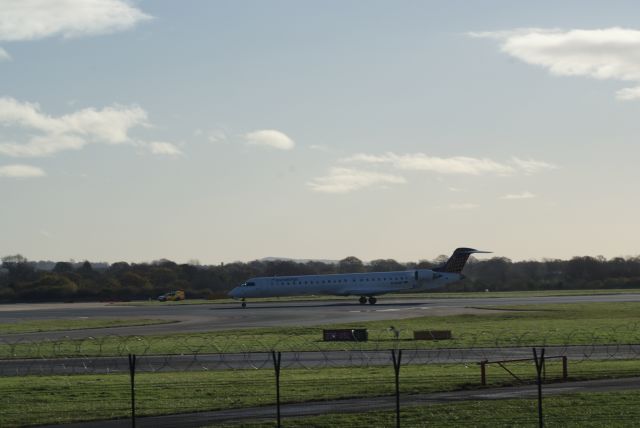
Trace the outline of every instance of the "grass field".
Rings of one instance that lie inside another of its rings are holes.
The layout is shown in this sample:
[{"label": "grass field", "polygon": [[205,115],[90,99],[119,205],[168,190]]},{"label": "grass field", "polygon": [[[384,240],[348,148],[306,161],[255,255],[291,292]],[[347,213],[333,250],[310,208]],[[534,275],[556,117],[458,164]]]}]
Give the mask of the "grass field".
[{"label": "grass field", "polygon": [[[84,355],[123,355],[128,353],[151,354],[212,353],[280,350],[284,351],[356,349],[425,348],[492,347],[541,345],[640,343],[640,303],[636,302],[620,303],[559,304],[513,307],[500,307],[501,311],[475,315],[464,315],[428,317],[312,327],[288,328],[266,328],[191,334],[179,334],[160,336],[91,338],[83,341],[73,340],[46,341],[35,345],[21,341],[0,343],[0,358],[27,358]],[[370,341],[361,343],[347,342],[322,342],[322,328],[368,328]],[[453,339],[444,341],[416,341],[412,339],[413,330],[438,329],[452,330]],[[395,340],[389,328],[392,323],[400,332],[399,341]]]},{"label": "grass field", "polygon": [[[425,317],[392,321],[402,331],[397,344],[388,330],[389,321],[372,322],[334,327],[367,327],[373,340],[358,344],[320,342],[322,326],[312,328],[260,329],[203,334],[129,338],[44,343],[37,346],[20,343],[0,345],[1,357],[73,355],[112,355],[134,353],[174,353],[282,350],[322,349],[346,347],[388,349],[398,345],[402,347],[502,346],[536,344],[639,343],[640,303],[592,303],[579,304],[502,307],[503,311],[476,315],[460,315],[445,317]],[[104,375],[0,377],[0,426],[15,426],[70,422],[75,420],[119,418],[129,416],[129,377],[125,373]],[[275,397],[273,370],[268,369],[252,370],[137,374],[138,415],[154,415],[274,404]],[[281,380],[283,403],[385,395],[393,394],[393,370],[391,366],[363,368],[283,369]],[[535,423],[535,412],[531,413],[532,400],[511,400],[491,402],[470,402],[403,409],[405,426],[425,426],[422,421],[431,421],[428,426],[467,426],[475,413],[478,417],[476,426],[529,426]],[[605,426],[628,426],[629,419],[638,413],[632,408],[612,405],[619,402],[640,404],[638,393],[554,397],[548,401],[572,407],[566,412],[549,407],[549,417],[570,417],[557,424],[564,426],[602,426],[603,418],[623,418],[624,423]],[[474,364],[442,364],[419,366],[403,366],[401,372],[401,392],[410,394],[478,388],[480,379],[479,367]],[[620,361],[569,361],[570,379],[634,376],[640,373],[640,360]],[[392,426],[394,412],[376,412],[362,415],[334,415],[289,420],[288,426]],[[453,331],[455,340],[438,342],[411,340],[411,331],[423,329],[449,329]],[[504,369],[491,365],[487,367],[487,382],[493,386],[513,384],[514,380]],[[520,378],[532,381],[535,369],[531,363],[509,364],[509,369]],[[560,363],[548,361],[547,376],[552,381],[560,376]],[[274,426],[270,423],[240,426]]]},{"label": "grass field", "polygon": [[169,321],[157,319],[79,319],[75,320],[55,319],[49,320],[25,321],[14,323],[6,323],[0,324],[0,334],[11,334],[40,332],[59,331],[89,329],[114,327],[137,326],[171,323],[175,321]]},{"label": "grass field", "polygon": [[[94,420],[127,417],[130,411],[129,374],[110,374],[105,375],[41,376],[0,378],[0,427],[72,422],[76,420]],[[275,403],[274,376],[272,369],[227,371],[137,374],[136,379],[137,411],[138,415],[154,415],[268,405]],[[371,368],[340,368],[316,370],[283,369],[281,376],[281,395],[283,403],[372,396],[390,395],[394,392],[393,370],[390,366]],[[401,369],[401,392],[410,394],[478,388],[480,377],[479,368],[475,365],[449,364],[444,365],[406,366]],[[569,365],[570,379],[600,378],[633,375],[640,372],[640,361],[588,361]],[[510,385],[515,381],[508,373],[496,366],[488,366],[487,379],[490,386]],[[535,370],[531,363],[509,364],[509,369],[524,380],[533,381]],[[561,373],[561,364],[554,362],[547,362],[547,380],[559,379]],[[310,426],[349,426],[328,424],[324,420]]]},{"label": "grass field", "polygon": [[[538,425],[537,401],[529,399],[514,399],[510,400],[474,401],[406,407],[401,409],[401,425],[411,427],[458,427],[463,426],[483,428],[506,427],[533,427]],[[543,401],[543,409],[545,426],[574,428],[593,427],[606,427],[617,428],[637,426],[640,415],[640,391],[627,392],[587,393],[562,395],[550,397]],[[283,419],[283,425],[310,428],[340,427],[387,428],[396,427],[396,414],[392,411],[373,411],[368,413],[346,414],[331,414],[322,416],[289,418]],[[252,423],[245,421],[240,424],[222,424],[215,427],[226,427],[265,428],[274,426],[274,421],[267,421]]]}]

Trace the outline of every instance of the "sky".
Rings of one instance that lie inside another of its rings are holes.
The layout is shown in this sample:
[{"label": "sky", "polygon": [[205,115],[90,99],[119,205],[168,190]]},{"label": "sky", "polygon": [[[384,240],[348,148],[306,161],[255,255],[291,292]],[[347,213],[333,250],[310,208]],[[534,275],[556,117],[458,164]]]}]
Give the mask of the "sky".
[{"label": "sky", "polygon": [[208,264],[273,257],[338,260],[351,255],[366,261],[380,258],[407,261],[429,260],[463,246],[493,251],[495,256],[518,260],[604,255],[608,257],[640,255],[639,198],[640,29],[637,24],[639,2],[385,1],[250,1],[0,0],[0,256],[19,253],[31,260],[73,260],[145,262],[160,259]]}]

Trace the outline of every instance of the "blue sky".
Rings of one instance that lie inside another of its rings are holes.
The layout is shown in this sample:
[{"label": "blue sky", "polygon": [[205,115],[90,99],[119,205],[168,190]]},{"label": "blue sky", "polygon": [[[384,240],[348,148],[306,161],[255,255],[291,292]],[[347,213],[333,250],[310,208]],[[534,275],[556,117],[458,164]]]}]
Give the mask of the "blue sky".
[{"label": "blue sky", "polygon": [[20,253],[31,259],[147,262],[158,258],[215,263],[272,256],[333,259],[354,255],[363,259],[392,258],[403,261],[429,259],[463,245],[481,248],[512,259],[566,258],[577,255],[625,256],[638,254],[638,126],[640,91],[640,32],[633,27],[640,8],[635,2],[401,2],[195,1],[47,0],[0,0],[0,255]]}]

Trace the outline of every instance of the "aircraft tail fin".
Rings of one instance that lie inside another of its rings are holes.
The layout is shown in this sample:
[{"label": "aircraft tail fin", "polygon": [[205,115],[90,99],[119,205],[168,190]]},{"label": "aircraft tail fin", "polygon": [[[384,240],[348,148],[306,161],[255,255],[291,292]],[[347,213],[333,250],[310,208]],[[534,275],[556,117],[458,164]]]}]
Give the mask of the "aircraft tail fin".
[{"label": "aircraft tail fin", "polygon": [[453,253],[446,263],[438,267],[431,269],[436,272],[457,273],[461,273],[470,255],[476,253],[491,253],[487,251],[481,251],[470,248],[457,248]]}]

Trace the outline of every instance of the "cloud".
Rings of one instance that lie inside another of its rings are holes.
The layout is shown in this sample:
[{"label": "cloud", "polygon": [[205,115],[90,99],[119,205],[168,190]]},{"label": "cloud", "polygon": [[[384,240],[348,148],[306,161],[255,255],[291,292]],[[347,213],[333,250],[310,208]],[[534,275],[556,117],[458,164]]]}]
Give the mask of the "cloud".
[{"label": "cloud", "polygon": [[499,199],[512,200],[530,199],[536,197],[536,195],[530,192],[526,191],[516,194],[506,194]]},{"label": "cloud", "polygon": [[503,175],[513,173],[513,168],[507,165],[501,164],[489,159],[480,159],[469,157],[456,157],[444,158],[431,156],[421,153],[399,155],[391,152],[388,152],[382,155],[359,154],[343,159],[343,162],[354,162],[374,164],[387,164],[401,170],[424,171],[430,171],[445,174],[462,174],[479,175],[487,173],[499,174]]},{"label": "cloud", "polygon": [[602,80],[609,79],[635,82],[638,86],[623,89],[617,92],[617,98],[621,100],[631,100],[640,98],[640,30],[613,27],[604,29],[585,30],[577,29],[569,30],[547,29],[519,29],[510,31],[475,33],[468,33],[473,37],[486,37],[500,40],[502,51],[529,64],[545,67],[551,74],[562,76],[584,76]]},{"label": "cloud", "polygon": [[535,160],[522,160],[514,157],[509,163],[502,163],[486,158],[478,158],[459,156],[445,158],[441,157],[429,156],[423,153],[405,154],[400,155],[390,152],[381,155],[359,154],[340,160],[343,162],[387,165],[399,170],[412,171],[428,171],[443,174],[481,175],[485,174],[502,175],[510,175],[520,172],[528,174],[545,169],[556,168],[553,165]]},{"label": "cloud", "polygon": [[531,159],[524,160],[516,157],[513,157],[511,161],[517,169],[521,171],[527,175],[531,175],[540,172],[540,171],[557,169],[558,167],[556,165],[542,161],[539,161]]},{"label": "cloud", "polygon": [[[39,105],[35,103],[21,102],[9,97],[0,97],[0,125],[26,130],[30,135],[24,142],[4,141],[0,140],[0,154],[15,157],[34,157],[51,155],[64,150],[78,150],[90,143],[121,144],[133,144],[137,143],[128,135],[131,128],[148,126],[146,111],[138,106],[126,106],[116,105],[100,109],[90,108],[83,109],[63,116],[56,117],[43,113]],[[152,152],[167,154],[168,146],[151,146]]]},{"label": "cloud", "polygon": [[125,30],[131,28],[140,22],[152,18],[127,2],[122,0],[2,0],[2,12],[0,16],[0,41],[18,41],[33,40],[56,36],[67,38],[95,35]]},{"label": "cloud", "polygon": [[4,50],[1,46],[0,49],[0,62],[5,61],[11,61],[12,58],[11,57],[6,50]]},{"label": "cloud", "polygon": [[294,148],[295,142],[285,134],[280,131],[274,130],[256,130],[245,135],[248,144],[269,147],[281,150],[290,150]]},{"label": "cloud", "polygon": [[617,99],[625,101],[628,101],[640,98],[640,86],[638,87],[628,88],[624,88],[617,91],[616,94]]},{"label": "cloud", "polygon": [[320,192],[342,194],[373,186],[383,186],[389,184],[402,184],[406,182],[404,178],[396,175],[355,169],[347,168],[339,168],[335,167],[330,169],[328,175],[317,178],[307,184],[315,191]]},{"label": "cloud", "polygon": [[172,156],[179,156],[183,154],[181,150],[173,144],[168,142],[151,142],[147,144],[150,150],[154,154]]},{"label": "cloud", "polygon": [[29,165],[16,164],[10,165],[0,166],[0,177],[15,178],[33,178],[45,176],[46,174],[42,169]]}]

